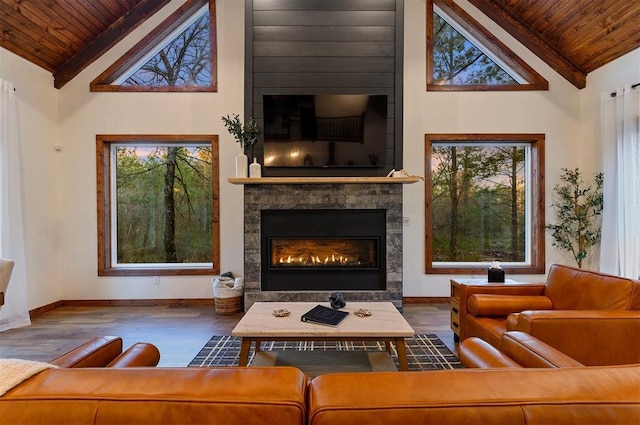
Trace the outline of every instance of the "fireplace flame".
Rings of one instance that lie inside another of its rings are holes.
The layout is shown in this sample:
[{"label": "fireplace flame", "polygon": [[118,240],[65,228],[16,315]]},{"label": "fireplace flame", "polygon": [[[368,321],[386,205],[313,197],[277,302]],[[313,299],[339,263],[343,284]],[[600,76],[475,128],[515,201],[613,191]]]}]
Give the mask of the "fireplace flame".
[{"label": "fireplace flame", "polygon": [[319,255],[310,254],[305,257],[305,256],[294,257],[290,255],[285,257],[280,257],[278,262],[282,265],[318,266],[319,265],[359,265],[360,261],[353,260],[346,256],[333,254],[331,256],[327,256],[322,260]]}]

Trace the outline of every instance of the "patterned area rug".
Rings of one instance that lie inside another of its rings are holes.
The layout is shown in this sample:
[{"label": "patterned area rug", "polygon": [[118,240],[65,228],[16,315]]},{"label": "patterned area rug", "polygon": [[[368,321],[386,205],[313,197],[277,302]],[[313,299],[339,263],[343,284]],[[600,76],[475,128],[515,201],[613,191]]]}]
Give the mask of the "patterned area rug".
[{"label": "patterned area rug", "polygon": [[[463,368],[459,360],[436,335],[428,334],[418,334],[411,338],[405,339],[409,369],[414,371]],[[214,336],[190,363],[190,367],[237,366],[240,348],[240,339],[232,336]],[[385,351],[384,342],[332,342],[303,341],[299,342],[263,342],[262,351],[291,350],[307,351],[312,350],[365,351]],[[391,356],[395,364],[399,369],[397,354],[393,346]],[[249,360],[250,366],[254,355],[252,349]]]}]

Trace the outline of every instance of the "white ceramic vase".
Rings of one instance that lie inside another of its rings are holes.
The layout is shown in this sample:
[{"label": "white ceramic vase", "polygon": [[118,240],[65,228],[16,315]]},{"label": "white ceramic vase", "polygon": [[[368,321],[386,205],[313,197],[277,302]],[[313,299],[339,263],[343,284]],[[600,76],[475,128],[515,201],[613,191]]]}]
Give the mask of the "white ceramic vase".
[{"label": "white ceramic vase", "polygon": [[241,154],[236,155],[235,159],[236,173],[237,178],[248,178],[248,156],[243,153],[239,153]]},{"label": "white ceramic vase", "polygon": [[261,176],[261,165],[257,162],[257,158],[254,158],[252,163],[249,166],[249,177],[252,178],[260,178]]}]

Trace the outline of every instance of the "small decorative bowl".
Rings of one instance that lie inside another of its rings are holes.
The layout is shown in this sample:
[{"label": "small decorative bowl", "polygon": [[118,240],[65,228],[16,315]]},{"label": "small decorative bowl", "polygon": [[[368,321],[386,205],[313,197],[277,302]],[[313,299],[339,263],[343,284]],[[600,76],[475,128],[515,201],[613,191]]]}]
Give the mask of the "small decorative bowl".
[{"label": "small decorative bowl", "polygon": [[277,310],[273,310],[273,315],[277,317],[287,317],[289,316],[291,312],[289,310],[285,309],[279,309]]},{"label": "small decorative bowl", "polygon": [[372,315],[372,313],[371,311],[366,309],[360,308],[353,313],[356,315],[362,318],[367,317]]}]

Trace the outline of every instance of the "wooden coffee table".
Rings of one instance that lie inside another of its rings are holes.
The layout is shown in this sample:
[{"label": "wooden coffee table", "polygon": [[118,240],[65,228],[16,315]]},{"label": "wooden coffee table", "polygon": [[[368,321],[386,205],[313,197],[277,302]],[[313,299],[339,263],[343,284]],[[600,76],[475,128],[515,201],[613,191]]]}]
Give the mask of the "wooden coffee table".
[{"label": "wooden coffee table", "polygon": [[[319,304],[329,307],[329,303],[307,302],[255,302],[250,308],[232,331],[232,335],[242,339],[239,362],[239,366],[247,366],[251,343],[255,341],[255,352],[260,351],[261,341],[384,341],[388,352],[391,352],[391,343],[395,344],[401,370],[408,370],[408,366],[404,338],[414,336],[414,331],[397,309],[391,302],[348,302],[343,310],[351,313],[338,327],[332,327],[301,321],[301,316],[315,306]],[[352,314],[360,308],[372,311],[372,315],[362,318]],[[291,312],[288,317],[276,317],[273,312],[281,309],[285,309]]]}]

